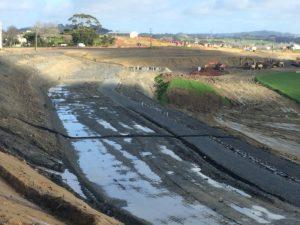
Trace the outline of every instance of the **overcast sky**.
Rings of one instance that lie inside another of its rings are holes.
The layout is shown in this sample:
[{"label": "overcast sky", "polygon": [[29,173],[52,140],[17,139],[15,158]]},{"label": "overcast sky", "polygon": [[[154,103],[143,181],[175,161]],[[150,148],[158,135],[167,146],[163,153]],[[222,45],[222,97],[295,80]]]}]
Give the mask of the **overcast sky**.
[{"label": "overcast sky", "polygon": [[104,27],[117,31],[129,31],[148,32],[150,27],[152,28],[154,33],[162,33],[166,32],[175,33],[181,32],[192,33],[207,33],[211,32],[215,33],[248,31],[261,30],[270,30],[295,33],[300,35],[300,0],[0,0],[0,19],[6,27],[13,24],[19,28],[33,25],[37,21],[41,22],[66,23],[68,18],[74,13],[82,12],[93,15],[98,18]]}]

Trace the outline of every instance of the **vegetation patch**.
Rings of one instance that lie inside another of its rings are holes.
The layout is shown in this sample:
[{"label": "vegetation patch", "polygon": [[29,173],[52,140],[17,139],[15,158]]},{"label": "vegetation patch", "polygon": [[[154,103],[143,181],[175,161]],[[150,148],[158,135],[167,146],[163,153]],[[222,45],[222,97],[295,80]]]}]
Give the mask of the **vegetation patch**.
[{"label": "vegetation patch", "polygon": [[165,81],[163,77],[163,75],[160,75],[156,77],[155,76],[156,93],[155,93],[158,100],[163,104],[169,103],[168,102],[168,98],[167,100],[166,93],[168,89],[169,83],[170,82]]},{"label": "vegetation patch", "polygon": [[300,103],[300,87],[299,89],[300,83],[300,74],[295,72],[275,72],[273,73],[262,74],[257,76],[256,77],[256,81],[265,86],[289,98],[296,101],[298,103]]},{"label": "vegetation patch", "polygon": [[172,90],[173,89],[183,89],[188,91],[189,92],[194,92],[198,94],[198,95],[202,95],[208,93],[212,93],[217,95],[217,92],[210,86],[206,84],[202,83],[198,81],[192,80],[183,79],[177,78],[179,79],[173,79],[170,83],[168,87],[168,91]]},{"label": "vegetation patch", "polygon": [[221,96],[217,93],[213,87],[204,83],[198,81],[186,79],[179,78],[175,78],[168,81],[164,79],[163,75],[160,75],[155,78],[156,86],[156,95],[158,100],[163,104],[170,103],[175,105],[179,107],[183,107],[189,110],[196,111],[208,111],[217,109],[222,105],[230,103],[227,99]]}]

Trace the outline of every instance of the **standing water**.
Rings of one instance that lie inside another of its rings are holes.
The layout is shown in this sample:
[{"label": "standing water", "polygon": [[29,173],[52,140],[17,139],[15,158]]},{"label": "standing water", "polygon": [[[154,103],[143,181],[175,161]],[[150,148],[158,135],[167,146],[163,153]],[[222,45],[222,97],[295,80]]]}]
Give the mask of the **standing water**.
[{"label": "standing water", "polygon": [[[54,104],[60,119],[68,135],[77,138],[71,141],[74,150],[78,156],[78,164],[83,173],[90,182],[96,184],[109,198],[113,199],[119,207],[137,217],[156,225],[198,225],[205,224],[209,225],[220,224],[236,224],[201,203],[192,197],[188,198],[169,189],[162,179],[162,174],[153,170],[151,160],[165,160],[170,170],[162,171],[164,176],[177,176],[171,169],[179,166],[182,171],[190,174],[194,177],[193,181],[199,186],[203,184],[215,189],[222,190],[246,199],[251,199],[251,196],[240,190],[225,184],[216,181],[201,173],[201,169],[193,164],[182,159],[166,145],[164,140],[157,139],[149,145],[147,149],[141,144],[130,138],[116,139],[96,139],[91,137],[100,136],[108,133],[117,135],[131,133],[151,134],[155,133],[154,129],[138,123],[132,118],[116,118],[115,109],[109,110],[105,104],[101,106],[80,97],[71,92],[69,87],[61,85],[49,90],[49,96]],[[257,222],[269,222],[285,218],[272,213],[272,217],[260,218],[260,214],[256,212],[255,217],[247,216]],[[233,203],[230,207],[242,215],[248,216],[246,212]],[[73,182],[68,183],[75,185],[74,189],[81,194],[77,180],[72,177]],[[70,177],[68,171],[65,176]]]}]

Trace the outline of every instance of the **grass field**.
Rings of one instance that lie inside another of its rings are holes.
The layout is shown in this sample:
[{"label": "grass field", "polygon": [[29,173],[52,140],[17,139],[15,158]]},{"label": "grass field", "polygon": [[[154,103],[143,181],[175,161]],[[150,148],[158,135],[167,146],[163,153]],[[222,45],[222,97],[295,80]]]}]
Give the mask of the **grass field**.
[{"label": "grass field", "polygon": [[294,100],[299,103],[300,103],[300,74],[295,72],[274,72],[276,73],[272,73],[264,74],[256,76],[256,80],[263,85],[273,90]]},{"label": "grass field", "polygon": [[215,90],[210,86],[206,84],[196,81],[192,80],[180,79],[174,79],[169,83],[168,90],[169,90],[177,88],[186,90],[190,92],[195,92],[200,95],[201,95],[208,93],[212,93],[217,94]]},{"label": "grass field", "polygon": [[174,89],[181,89],[186,90],[191,93],[196,93],[201,96],[208,93],[213,94],[221,97],[225,104],[228,100],[224,98],[219,95],[214,89],[214,88],[208,85],[198,81],[178,78],[172,79],[172,80],[168,82],[164,82],[162,75],[158,75],[155,79],[157,86],[157,90],[156,92],[158,100],[162,103],[167,103],[168,101],[166,94],[170,91]]}]

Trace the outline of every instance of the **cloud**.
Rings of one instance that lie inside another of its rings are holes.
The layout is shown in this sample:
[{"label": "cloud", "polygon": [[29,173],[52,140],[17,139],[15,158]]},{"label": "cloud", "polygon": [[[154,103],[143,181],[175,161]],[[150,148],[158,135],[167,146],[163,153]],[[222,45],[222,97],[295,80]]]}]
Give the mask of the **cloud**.
[{"label": "cloud", "polygon": [[133,30],[146,31],[152,26],[156,32],[207,32],[213,29],[214,31],[223,30],[229,31],[227,32],[251,29],[273,29],[294,32],[299,32],[300,28],[300,24],[294,22],[300,20],[300,13],[299,15],[300,4],[300,0],[288,0],[288,1],[276,0],[170,0],[83,0],[0,0],[0,20],[3,20],[5,24],[15,24],[19,26],[31,25],[37,21],[46,22],[64,23],[73,13],[82,12],[94,15],[106,26],[112,29],[127,31]]}]

